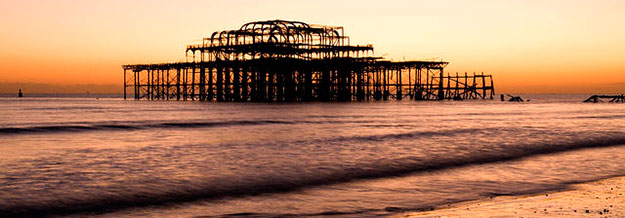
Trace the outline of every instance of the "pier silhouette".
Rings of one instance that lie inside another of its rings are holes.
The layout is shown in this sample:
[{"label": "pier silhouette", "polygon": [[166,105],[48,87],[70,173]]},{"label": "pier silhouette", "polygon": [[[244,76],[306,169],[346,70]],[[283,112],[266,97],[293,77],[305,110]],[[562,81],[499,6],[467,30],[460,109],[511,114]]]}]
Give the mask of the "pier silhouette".
[{"label": "pier silhouette", "polygon": [[164,100],[180,100],[254,102],[334,101],[360,101],[396,99],[429,100],[493,99],[494,91],[492,75],[469,73],[450,75],[443,71],[449,62],[441,61],[389,61],[376,56],[372,45],[351,45],[349,36],[344,36],[344,28],[339,26],[316,25],[295,21],[275,20],[246,23],[238,29],[215,32],[209,37],[203,39],[202,44],[186,46],[186,62],[124,65],[124,99],[130,87],[135,99]]}]

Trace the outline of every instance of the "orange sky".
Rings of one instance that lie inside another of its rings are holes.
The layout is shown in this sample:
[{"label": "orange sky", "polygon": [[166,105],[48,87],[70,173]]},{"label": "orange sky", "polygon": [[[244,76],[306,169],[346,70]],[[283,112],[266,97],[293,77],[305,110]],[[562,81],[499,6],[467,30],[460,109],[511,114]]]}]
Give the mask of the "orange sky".
[{"label": "orange sky", "polygon": [[273,19],[299,20],[309,23],[345,26],[345,35],[350,35],[352,44],[374,44],[376,54],[393,60],[435,58],[450,61],[447,72],[482,72],[493,73],[498,92],[592,92],[603,84],[609,84],[610,88],[602,92],[625,92],[625,0],[523,0],[409,1],[180,1],[80,0],[20,1],[0,1],[0,61],[0,83],[21,83],[122,85],[122,64],[180,61],[184,59],[184,49],[187,44],[197,43],[204,37],[215,31],[238,28],[246,22]]}]

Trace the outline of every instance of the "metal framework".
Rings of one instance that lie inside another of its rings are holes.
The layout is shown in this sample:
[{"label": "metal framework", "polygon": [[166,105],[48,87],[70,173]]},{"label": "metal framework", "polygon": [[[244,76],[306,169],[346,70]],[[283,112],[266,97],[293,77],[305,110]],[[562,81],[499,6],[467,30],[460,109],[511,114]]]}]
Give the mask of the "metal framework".
[{"label": "metal framework", "polygon": [[349,37],[344,35],[343,27],[313,25],[295,21],[271,20],[244,24],[240,29],[223,31],[213,33],[210,38],[203,38],[202,44],[186,46],[187,60],[192,57],[192,61],[171,63],[124,65],[124,99],[132,86],[135,99],[165,100],[240,101],[266,102],[271,101],[360,101],[398,99],[431,100],[454,99],[493,99],[494,91],[492,76],[483,74],[445,75],[444,68],[449,62],[437,61],[388,61],[374,56],[373,45],[351,45]]},{"label": "metal framework", "polygon": [[590,102],[595,103],[607,101],[607,102],[618,103],[625,103],[625,94],[617,94],[615,95],[594,95],[585,100],[584,102]]}]

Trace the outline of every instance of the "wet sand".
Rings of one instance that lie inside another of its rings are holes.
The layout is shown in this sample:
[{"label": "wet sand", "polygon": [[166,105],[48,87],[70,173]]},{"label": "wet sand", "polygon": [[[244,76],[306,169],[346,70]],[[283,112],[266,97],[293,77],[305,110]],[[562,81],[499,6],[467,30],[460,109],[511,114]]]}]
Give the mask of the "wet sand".
[{"label": "wet sand", "polygon": [[501,196],[490,199],[453,204],[430,211],[404,213],[396,216],[397,218],[404,217],[427,217],[431,218],[440,217],[625,217],[625,177],[616,177],[582,184],[576,184],[570,185],[570,189],[558,192],[544,193],[536,195],[514,196]]}]

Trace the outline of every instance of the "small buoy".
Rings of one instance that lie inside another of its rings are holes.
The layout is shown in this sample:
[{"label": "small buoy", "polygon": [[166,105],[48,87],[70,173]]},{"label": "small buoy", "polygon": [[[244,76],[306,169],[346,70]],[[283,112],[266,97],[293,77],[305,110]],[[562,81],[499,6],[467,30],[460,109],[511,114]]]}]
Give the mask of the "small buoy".
[{"label": "small buoy", "polygon": [[23,94],[21,89],[18,89],[18,96],[19,98],[23,97]]}]

